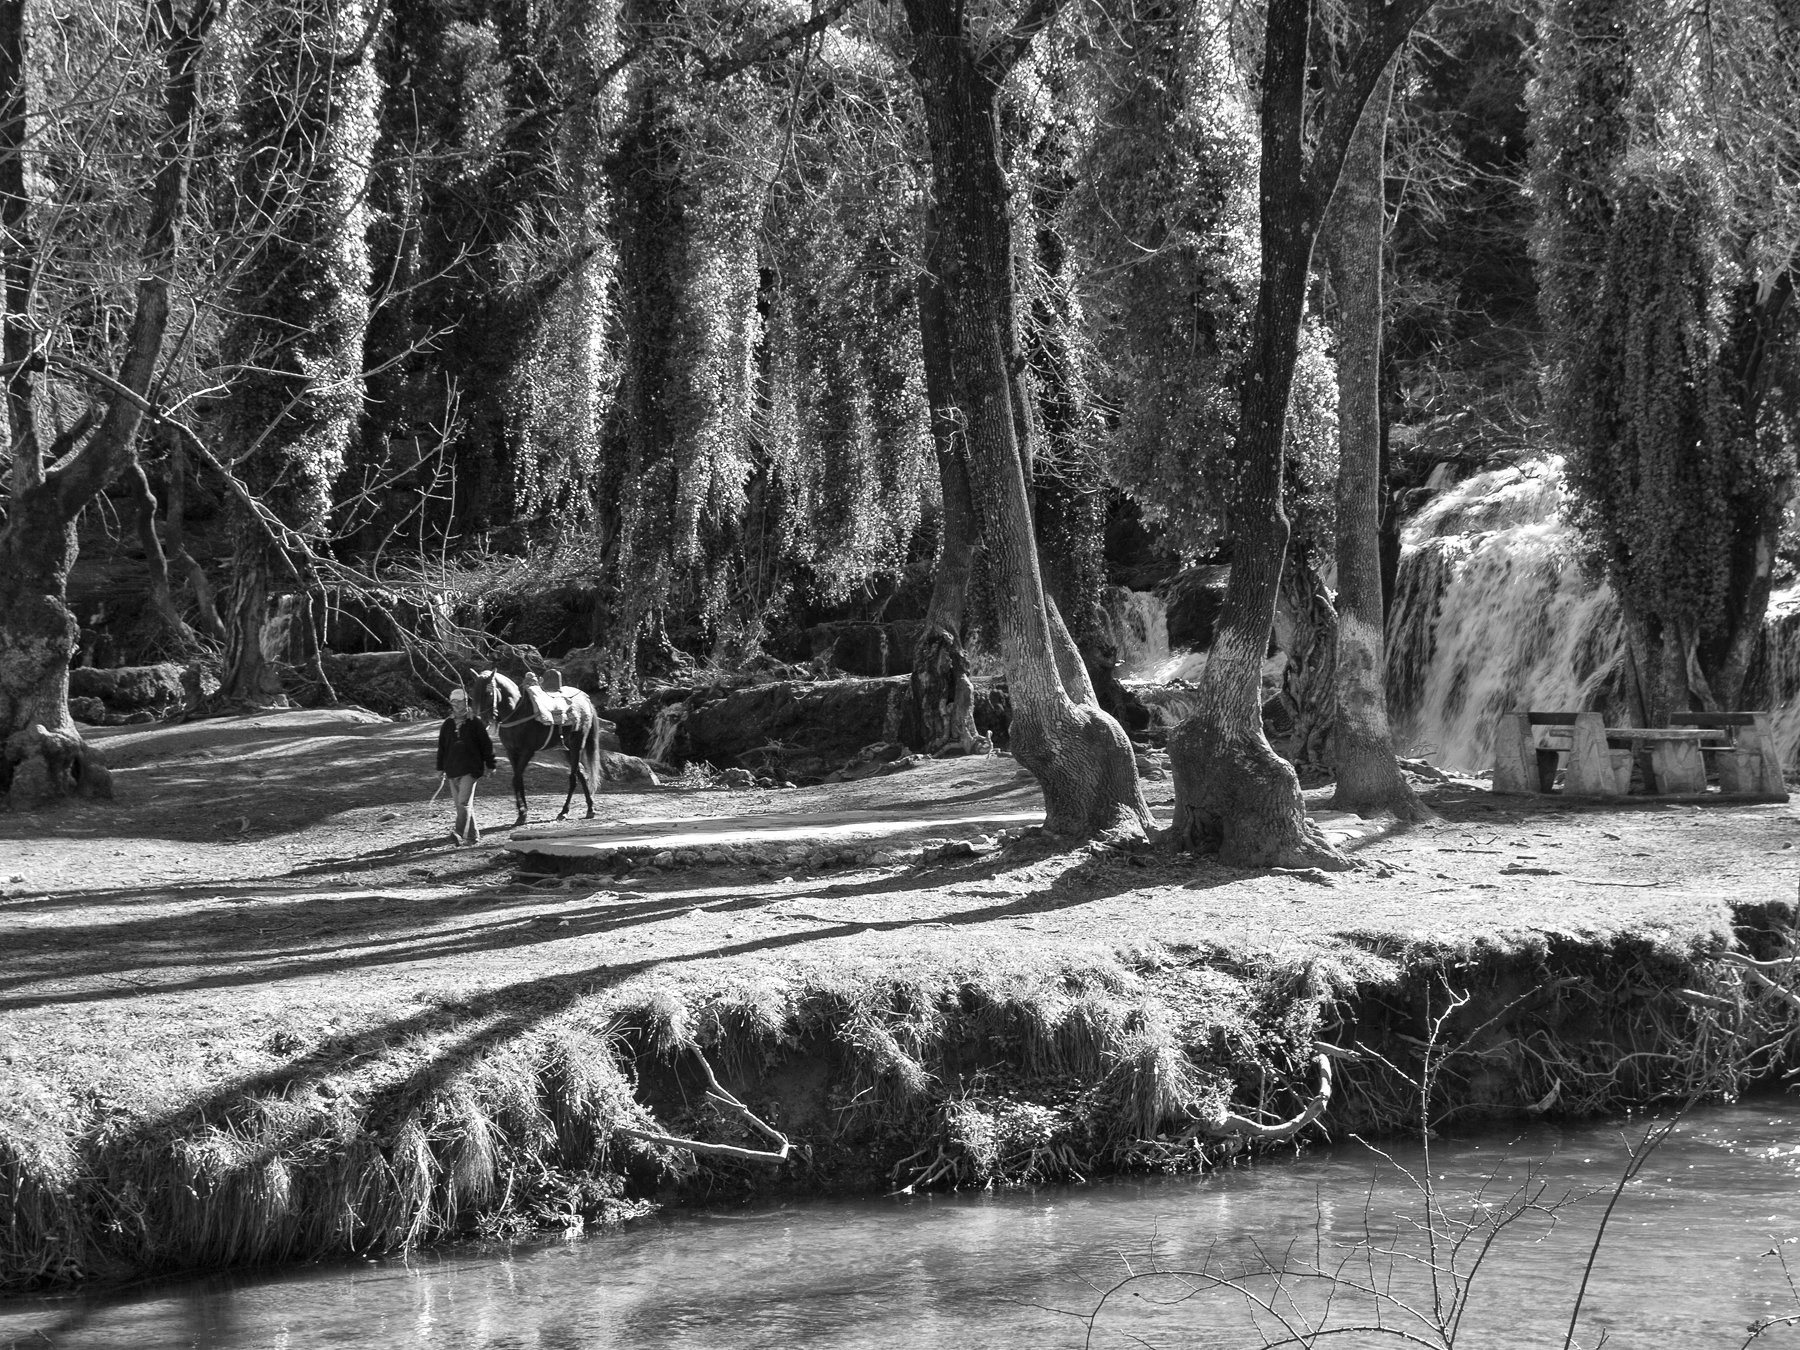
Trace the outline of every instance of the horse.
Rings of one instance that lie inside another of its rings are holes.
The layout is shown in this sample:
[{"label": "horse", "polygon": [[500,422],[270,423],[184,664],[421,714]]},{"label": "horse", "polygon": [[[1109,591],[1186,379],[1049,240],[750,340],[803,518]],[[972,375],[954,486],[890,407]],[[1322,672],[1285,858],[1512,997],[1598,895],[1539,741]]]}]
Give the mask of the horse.
[{"label": "horse", "polygon": [[586,819],[596,816],[592,785],[601,780],[601,719],[587,694],[577,689],[563,689],[571,715],[563,725],[546,725],[538,720],[515,682],[493,669],[473,674],[469,691],[472,707],[481,720],[493,724],[512,767],[512,783],[518,813],[514,828],[527,824],[525,769],[534,755],[559,743],[568,760],[570,771],[568,790],[557,820],[567,818],[578,783],[586,801]]}]

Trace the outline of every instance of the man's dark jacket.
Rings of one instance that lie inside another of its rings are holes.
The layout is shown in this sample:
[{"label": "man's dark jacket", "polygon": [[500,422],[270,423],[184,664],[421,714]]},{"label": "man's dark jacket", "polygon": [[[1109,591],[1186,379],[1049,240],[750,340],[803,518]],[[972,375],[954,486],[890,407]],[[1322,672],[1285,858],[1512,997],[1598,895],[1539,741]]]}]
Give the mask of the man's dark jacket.
[{"label": "man's dark jacket", "polygon": [[459,724],[455,718],[446,719],[440,729],[437,756],[437,771],[453,778],[468,775],[477,777],[495,768],[495,753],[487,730],[479,719],[471,716]]}]

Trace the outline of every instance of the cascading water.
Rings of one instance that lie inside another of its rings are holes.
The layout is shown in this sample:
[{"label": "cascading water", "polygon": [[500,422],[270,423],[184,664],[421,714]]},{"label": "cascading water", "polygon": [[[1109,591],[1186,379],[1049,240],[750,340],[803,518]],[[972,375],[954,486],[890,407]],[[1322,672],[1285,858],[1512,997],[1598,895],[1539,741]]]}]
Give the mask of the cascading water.
[{"label": "cascading water", "polygon": [[1389,704],[1400,748],[1448,768],[1472,771],[1491,767],[1494,719],[1502,712],[1524,709],[1574,710],[1603,706],[1614,698],[1623,670],[1623,628],[1611,589],[1584,576],[1576,558],[1577,536],[1561,515],[1564,492],[1560,459],[1549,458],[1476,475],[1436,497],[1402,528],[1402,557],[1387,630]]},{"label": "cascading water", "polygon": [[1773,709],[1775,734],[1784,767],[1791,770],[1800,766],[1800,581],[1771,596],[1764,625],[1761,677],[1764,699]]},{"label": "cascading water", "polygon": [[1120,680],[1143,680],[1167,663],[1170,657],[1166,609],[1161,598],[1154,594],[1113,586],[1104,591],[1102,610],[1107,636],[1112,643],[1119,663],[1117,672]]},{"label": "cascading water", "polygon": [[[1565,494],[1560,458],[1547,457],[1451,482],[1443,465],[1430,482],[1441,491],[1402,528],[1402,556],[1386,634],[1388,700],[1398,749],[1468,773],[1491,768],[1496,716],[1514,710],[1601,710],[1613,716],[1623,701],[1625,633],[1611,587],[1584,574],[1578,560],[1579,539],[1562,514]],[[1121,678],[1131,682],[1162,723],[1172,725],[1193,710],[1190,692],[1156,687],[1197,677],[1206,660],[1205,652],[1170,651],[1165,603],[1155,594],[1111,588],[1106,597],[1106,622],[1121,661]],[[1784,765],[1800,767],[1800,582],[1772,596],[1751,702],[1773,709]]]},{"label": "cascading water", "polygon": [[1152,592],[1134,591],[1121,587],[1108,587],[1104,594],[1102,610],[1105,626],[1120,663],[1116,674],[1122,681],[1151,686],[1196,679],[1205,664],[1206,654],[1185,649],[1170,651],[1167,609],[1164,599]]},{"label": "cascading water", "polygon": [[677,735],[689,708],[685,701],[665,706],[658,710],[650,732],[646,753],[649,760],[661,763],[667,763]]}]

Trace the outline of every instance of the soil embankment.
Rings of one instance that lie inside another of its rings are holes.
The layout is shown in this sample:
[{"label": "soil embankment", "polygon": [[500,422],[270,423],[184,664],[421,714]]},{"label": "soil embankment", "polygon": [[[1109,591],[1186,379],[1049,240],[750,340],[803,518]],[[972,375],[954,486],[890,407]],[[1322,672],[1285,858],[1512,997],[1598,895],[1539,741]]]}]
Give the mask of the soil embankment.
[{"label": "soil embankment", "polygon": [[[589,1223],[698,1186],[815,1189],[1053,1179],[1114,1168],[1191,1168],[1243,1144],[1192,1129],[1221,1110],[1289,1116],[1315,1092],[1314,1045],[1364,1048],[1338,1065],[1329,1128],[1396,1128],[1418,1118],[1416,1078],[1440,1017],[1434,1119],[1531,1109],[1580,1113],[1689,1092],[1728,1092],[1786,1062],[1796,1019],[1791,977],[1719,959],[1786,953],[1800,868],[1792,806],[1563,808],[1496,799],[1475,783],[1433,786],[1440,822],[1394,832],[1332,819],[1364,866],[1344,876],[1251,874],[1159,852],[1062,852],[1031,838],[1003,841],[1036,799],[1007,757],[930,763],[877,779],[793,790],[730,792],[690,782],[600,799],[615,846],[590,850],[595,873],[552,868],[543,840],[574,847],[582,826],[538,824],[509,850],[504,783],[483,785],[484,845],[455,850],[431,794],[434,723],[388,723],[353,713],[308,711],[98,733],[115,770],[119,800],[0,820],[0,1180],[12,1209],[0,1234],[0,1287],[387,1248],[454,1232]],[[759,1147],[744,1121],[705,1103],[702,1063],[797,1147],[783,1169],[708,1159],[616,1134],[616,1126]],[[564,772],[533,765],[534,821],[554,810]]]}]

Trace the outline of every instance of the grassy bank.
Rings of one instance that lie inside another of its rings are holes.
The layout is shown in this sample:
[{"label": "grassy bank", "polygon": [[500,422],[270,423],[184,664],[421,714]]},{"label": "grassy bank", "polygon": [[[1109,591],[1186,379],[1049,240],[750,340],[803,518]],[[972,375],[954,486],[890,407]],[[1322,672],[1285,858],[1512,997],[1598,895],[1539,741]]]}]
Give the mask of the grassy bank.
[{"label": "grassy bank", "polygon": [[[431,727],[232,726],[116,747],[127,804],[36,822],[0,821],[7,971],[0,978],[0,1279],[8,1287],[393,1249],[451,1234],[604,1223],[652,1202],[754,1189],[841,1190],[1045,1181],[1126,1169],[1193,1169],[1248,1145],[1195,1127],[1224,1112],[1285,1119],[1316,1094],[1315,1046],[1346,1048],[1319,1131],[1418,1129],[1418,1080],[1434,1052],[1433,1125],[1495,1113],[1587,1114],[1670,1097],[1731,1093],[1787,1064],[1797,1024],[1791,976],[1730,959],[1785,955],[1793,922],[1789,809],[1530,813],[1469,786],[1439,788],[1440,823],[1356,841],[1367,867],[1342,879],[1248,874],[1158,854],[1059,853],[1027,841],[992,856],[779,874],[738,867],[530,883],[497,850],[451,851],[416,802],[418,752]],[[1009,762],[993,760],[805,794],[682,793],[606,800],[610,819],[996,799],[1019,790]],[[783,1167],[695,1156],[621,1131],[767,1147],[739,1114],[706,1103],[703,1065],[795,1147]]]}]

